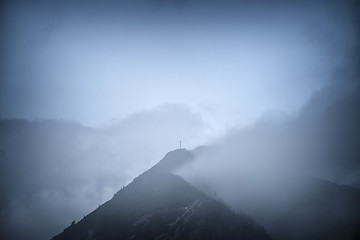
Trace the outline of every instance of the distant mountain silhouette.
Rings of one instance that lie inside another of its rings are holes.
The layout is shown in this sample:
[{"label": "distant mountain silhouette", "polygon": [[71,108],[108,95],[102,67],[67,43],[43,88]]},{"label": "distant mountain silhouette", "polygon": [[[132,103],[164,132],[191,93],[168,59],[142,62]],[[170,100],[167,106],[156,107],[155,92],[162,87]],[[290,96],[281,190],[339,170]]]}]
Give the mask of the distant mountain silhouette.
[{"label": "distant mountain silhouette", "polygon": [[136,178],[127,186],[122,189],[109,201],[105,203],[77,223],[74,222],[60,234],[54,237],[53,240],[78,240],[99,239],[103,240],[122,239],[226,239],[271,239],[264,229],[244,214],[235,213],[222,203],[211,198],[202,193],[180,177],[170,172],[193,158],[191,151],[184,149],[179,149],[168,153],[158,164]]},{"label": "distant mountain silhouette", "polygon": [[270,226],[264,225],[277,239],[282,240],[291,239],[295,240],[308,239],[318,240],[322,239],[327,240],[335,240],[340,239],[345,240],[360,239],[360,190],[355,188],[344,185],[340,185],[326,181],[314,178],[310,178],[305,189],[299,192],[297,197],[283,206],[283,209],[274,216]]}]

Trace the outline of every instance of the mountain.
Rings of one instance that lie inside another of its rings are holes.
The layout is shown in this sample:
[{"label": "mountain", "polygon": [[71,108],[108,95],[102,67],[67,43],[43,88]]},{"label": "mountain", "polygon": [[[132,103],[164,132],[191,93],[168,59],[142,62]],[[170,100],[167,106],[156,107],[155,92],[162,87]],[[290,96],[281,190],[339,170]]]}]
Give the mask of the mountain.
[{"label": "mountain", "polygon": [[93,239],[111,240],[116,239],[199,239],[271,239],[264,229],[244,214],[235,213],[222,203],[209,197],[198,190],[180,177],[172,173],[176,168],[191,161],[193,157],[192,152],[185,149],[179,149],[169,153],[156,165],[136,178],[128,185],[115,194],[114,197],[78,222],[73,224],[58,235],[52,240]]},{"label": "mountain", "polygon": [[327,181],[314,178],[310,178],[307,183],[305,188],[299,192],[295,198],[283,205],[282,210],[277,212],[273,217],[270,224],[264,224],[274,237],[280,240],[291,239],[298,240],[302,239],[327,240],[331,240],[344,239],[342,240],[360,239],[360,191],[356,188],[344,185],[340,185]]}]

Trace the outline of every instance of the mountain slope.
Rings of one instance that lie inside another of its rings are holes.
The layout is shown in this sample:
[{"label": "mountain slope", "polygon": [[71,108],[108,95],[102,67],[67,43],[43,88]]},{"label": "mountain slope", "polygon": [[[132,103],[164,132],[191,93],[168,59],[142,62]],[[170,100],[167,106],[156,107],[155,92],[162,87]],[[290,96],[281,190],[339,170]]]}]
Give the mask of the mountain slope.
[{"label": "mountain slope", "polygon": [[277,219],[272,222],[272,226],[267,226],[272,232],[277,239],[292,239],[296,240],[305,239],[312,239],[317,240],[322,239],[326,240],[347,239],[360,239],[360,193],[359,189],[347,186],[337,184],[315,178],[309,180],[304,190],[299,193],[297,198],[290,202],[284,207],[282,212],[277,214]]},{"label": "mountain slope", "polygon": [[130,184],[119,191],[112,199],[101,206],[76,224],[73,224],[62,233],[54,237],[53,240],[90,239],[101,239],[105,240],[118,239],[271,239],[263,229],[246,216],[234,213],[225,205],[210,198],[193,187],[180,177],[171,173],[176,167],[192,160],[191,152],[184,149],[180,149],[169,153],[156,165],[135,179]]}]

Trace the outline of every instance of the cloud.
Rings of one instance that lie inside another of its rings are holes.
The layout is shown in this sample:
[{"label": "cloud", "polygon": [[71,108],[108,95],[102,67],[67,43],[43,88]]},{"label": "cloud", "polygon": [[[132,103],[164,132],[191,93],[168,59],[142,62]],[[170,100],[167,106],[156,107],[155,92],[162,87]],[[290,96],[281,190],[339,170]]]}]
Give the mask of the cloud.
[{"label": "cloud", "polygon": [[[316,93],[297,115],[267,114],[252,125],[232,130],[224,138],[219,140],[196,158],[198,159],[177,172],[187,180],[212,196],[219,197],[236,209],[246,212],[277,234],[282,232],[284,239],[292,238],[299,234],[327,234],[332,231],[328,226],[340,226],[341,231],[351,226],[351,220],[358,213],[353,205],[347,205],[354,201],[356,194],[352,195],[343,190],[337,189],[338,197],[331,196],[327,191],[336,186],[320,188],[311,179],[318,179],[327,180],[333,183],[350,186],[360,189],[360,88],[357,68],[349,67],[356,65],[358,59],[353,59],[353,64],[349,65],[339,74],[338,70],[334,75],[335,80],[330,85]],[[325,205],[321,208],[316,208],[311,198]],[[312,224],[315,218],[319,220],[315,228]],[[285,223],[289,228],[276,226]],[[329,199],[321,198],[329,195]]]},{"label": "cloud", "polygon": [[1,212],[1,234],[5,234],[4,239],[48,239],[62,230],[74,220],[80,220],[84,215],[89,213],[102,203],[110,199],[114,193],[118,191],[140,173],[148,169],[170,150],[178,148],[180,138],[187,147],[194,147],[201,141],[198,137],[205,133],[206,126],[200,115],[193,113],[186,105],[172,104],[166,104],[155,109],[136,113],[122,120],[100,128],[89,128],[76,123],[57,120],[40,120],[36,121],[16,120],[0,120],[0,170],[1,196],[0,200]]},{"label": "cloud", "polygon": [[329,73],[341,60],[343,51],[353,44],[354,38],[347,14],[348,1],[337,2],[333,1],[271,1],[217,1],[39,1],[35,4],[24,1],[7,1],[4,5],[4,19],[1,29],[3,42],[0,46],[1,58],[0,116],[13,118],[38,119],[61,118],[80,122],[86,125],[94,126],[114,118],[157,106],[166,102],[182,102],[194,108],[205,105],[215,110],[213,115],[199,107],[199,111],[221,129],[240,123],[249,123],[269,108],[289,112],[297,111],[314,91],[326,85]]},{"label": "cloud", "polygon": [[[252,200],[271,196],[276,201],[285,195],[292,195],[291,187],[299,182],[296,176],[304,173],[359,187],[359,94],[357,65],[359,53],[352,47],[358,43],[357,26],[349,23],[356,14],[349,14],[352,1],[274,1],[257,1],[250,3],[229,0],[205,2],[153,1],[108,2],[70,1],[32,4],[7,1],[1,29],[1,58],[0,117],[76,119],[85,124],[98,124],[110,118],[132,114],[122,121],[100,128],[91,128],[75,123],[60,121],[2,120],[0,124],[0,180],[1,232],[13,238],[28,239],[32,233],[34,239],[44,239],[60,231],[73,220],[77,220],[103,202],[135,176],[159,160],[168,150],[177,148],[179,140],[183,140],[185,147],[190,148],[206,143],[208,127],[200,116],[183,105],[166,104],[158,108],[152,108],[165,102],[186,102],[190,107],[200,106],[220,129],[250,122],[269,108],[295,113],[316,89],[322,88],[297,115],[266,117],[245,128],[234,129],[209,152],[180,174],[196,184],[205,184],[227,200],[243,199],[245,203],[256,205]],[[347,58],[350,51],[357,60]],[[340,65],[347,67],[334,74]],[[151,111],[138,111],[151,107]]]},{"label": "cloud", "polygon": [[[350,1],[343,4],[333,2],[325,7],[326,11],[337,9],[340,13],[333,21],[337,23],[331,27],[326,25],[318,24],[326,19],[326,14],[313,18],[305,35],[313,42],[324,44],[326,53],[338,58],[337,63],[328,71],[328,75],[320,76],[328,84],[315,92],[309,100],[296,112],[289,114],[283,112],[269,111],[256,121],[246,126],[231,129],[225,137],[215,142],[207,154],[198,157],[198,161],[178,172],[192,183],[210,191],[215,189],[228,200],[235,201],[249,196],[248,203],[253,205],[252,200],[270,197],[274,197],[277,201],[283,194],[292,195],[291,184],[301,184],[300,176],[309,175],[341,184],[345,184],[360,188],[360,124],[360,112],[359,49],[359,5]],[[345,27],[346,33],[343,39],[336,33],[340,25]],[[307,69],[304,73],[314,74],[315,69]],[[289,191],[283,191],[287,182]],[[324,3],[314,1],[315,5]],[[255,197],[257,193],[262,197]],[[256,104],[250,105],[255,108]]]}]

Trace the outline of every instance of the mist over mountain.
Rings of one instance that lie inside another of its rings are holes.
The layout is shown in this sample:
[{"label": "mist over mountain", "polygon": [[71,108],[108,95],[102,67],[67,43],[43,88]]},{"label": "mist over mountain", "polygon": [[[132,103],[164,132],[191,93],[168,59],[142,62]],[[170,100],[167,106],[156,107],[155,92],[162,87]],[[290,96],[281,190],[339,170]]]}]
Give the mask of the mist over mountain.
[{"label": "mist over mountain", "polygon": [[40,120],[36,121],[18,120],[0,120],[0,182],[2,194],[0,198],[1,224],[1,239],[48,239],[58,233],[73,220],[78,220],[99,205],[110,199],[113,194],[139,174],[152,166],[170,149],[178,147],[180,135],[187,146],[200,144],[194,138],[205,133],[206,128],[201,117],[189,110],[186,106],[174,104],[168,104],[150,111],[139,112],[121,121],[112,123],[100,128],[85,127],[77,123],[58,120]]},{"label": "mist over mountain", "polygon": [[236,214],[222,203],[208,197],[193,187],[181,178],[170,172],[192,160],[192,153],[184,149],[179,149],[168,153],[158,164],[134,179],[132,183],[122,189],[109,201],[105,203],[77,223],[73,224],[62,233],[52,239],[69,239],[193,239],[268,239],[272,239],[265,231],[248,217],[242,214]]},{"label": "mist over mountain", "polygon": [[235,129],[209,149],[198,155],[197,160],[176,172],[203,191],[210,193],[215,191],[228,203],[235,209],[242,209],[264,226],[279,239],[356,239],[360,222],[358,205],[359,199],[360,161],[360,104],[359,83],[356,72],[352,70],[349,77],[345,76],[314,95],[307,105],[295,116],[265,116],[256,123],[246,128]]},{"label": "mist over mountain", "polygon": [[[254,220],[240,220],[241,224],[249,224],[254,221],[263,226],[275,239],[351,239],[358,236],[359,208],[358,172],[359,104],[358,81],[350,79],[344,82],[337,82],[317,93],[297,116],[266,116],[247,128],[234,129],[208,147],[197,148],[191,154],[172,159],[171,154],[165,158],[172,161],[162,161],[151,169],[154,180],[142,180],[145,185],[138,192],[139,201],[149,194],[159,182],[169,182],[167,189],[172,189],[178,178],[174,174],[157,176],[157,168],[164,172],[171,171],[183,177],[188,183],[182,180],[180,186],[190,191],[190,200],[183,202],[167,213],[150,209],[146,210],[159,225],[149,225],[133,228],[135,222],[145,215],[145,211],[129,219],[130,223],[123,227],[127,237],[133,234],[159,235],[163,232],[174,236],[176,228],[165,227],[185,212],[184,207],[196,208],[201,213],[193,222],[203,221],[209,209],[215,208],[232,216],[231,210],[214,206],[209,198],[220,199],[236,211],[243,212]],[[78,221],[128,183],[134,177],[154,164],[157,157],[177,143],[177,136],[181,133],[187,143],[205,131],[202,118],[180,105],[168,105],[153,111],[136,114],[121,122],[99,129],[85,127],[79,124],[60,121],[1,120],[1,190],[2,236],[6,239],[40,238],[47,239],[60,232],[74,220]],[[66,230],[81,228],[82,235],[94,234],[95,225],[80,228],[83,222]],[[210,200],[210,205],[194,203],[198,197]],[[159,146],[158,156],[149,157],[153,146]],[[159,133],[174,137],[172,142],[163,141]],[[163,196],[177,196],[166,191]],[[120,219],[123,211],[115,211]],[[113,164],[122,158],[121,165]],[[188,122],[188,127],[184,128],[183,122]],[[170,205],[174,199],[170,200],[164,197]],[[166,133],[159,130],[168,127]],[[166,222],[156,220],[165,218]],[[174,164],[180,167],[174,170]],[[181,167],[183,161],[188,163]]]},{"label": "mist over mountain", "polygon": [[[197,161],[198,157],[214,150],[204,147],[190,151],[181,149],[170,152],[157,164],[124,187],[110,200],[82,219],[78,223],[74,222],[60,234],[52,239],[179,239],[241,239],[245,238],[254,239],[271,239],[264,229],[247,216],[233,212],[222,201],[223,191],[218,196],[217,188],[205,189],[206,195],[195,188],[180,177],[171,173],[184,166],[190,166]],[[351,239],[355,239],[359,236],[360,216],[360,208],[357,204],[360,200],[360,190],[355,188],[340,185],[307,176],[302,176],[301,184],[294,185],[290,178],[285,179],[292,182],[286,184],[278,182],[277,190],[284,191],[277,198],[273,198],[262,188],[262,196],[256,195],[259,189],[253,189],[252,193],[243,188],[240,182],[240,188],[231,187],[235,194],[246,196],[237,199],[237,206],[233,204],[233,207],[250,212],[253,216],[264,224],[265,228],[278,239]],[[251,197],[253,202],[253,206],[248,205],[247,198]],[[290,193],[286,186],[295,188]],[[275,193],[271,188],[271,194]]]},{"label": "mist over mountain", "polygon": [[[360,24],[359,0],[307,0],[303,1],[273,0],[236,1],[232,0],[161,0],[47,1],[5,0],[0,3],[0,239],[19,239],[82,238],[86,239],[121,236],[125,238],[201,238],[237,236],[244,238],[306,239],[359,239],[360,139]],[[181,139],[183,147],[194,150],[176,150]]]}]

